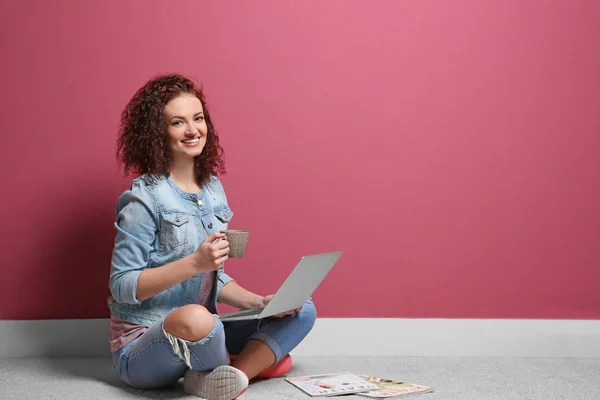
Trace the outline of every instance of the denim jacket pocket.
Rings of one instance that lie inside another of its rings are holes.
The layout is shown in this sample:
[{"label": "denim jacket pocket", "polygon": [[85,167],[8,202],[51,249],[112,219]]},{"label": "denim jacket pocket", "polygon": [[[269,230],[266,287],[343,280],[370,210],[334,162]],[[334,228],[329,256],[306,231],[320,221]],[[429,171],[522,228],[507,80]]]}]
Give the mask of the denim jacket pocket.
[{"label": "denim jacket pocket", "polygon": [[187,231],[190,219],[190,216],[179,212],[160,212],[160,243],[162,248],[168,250],[176,249],[182,246],[186,243],[187,235]]},{"label": "denim jacket pocket", "polygon": [[228,206],[224,206],[214,210],[214,214],[219,225],[218,230],[218,231],[225,230],[228,228],[228,224],[231,220],[233,213],[229,207]]}]

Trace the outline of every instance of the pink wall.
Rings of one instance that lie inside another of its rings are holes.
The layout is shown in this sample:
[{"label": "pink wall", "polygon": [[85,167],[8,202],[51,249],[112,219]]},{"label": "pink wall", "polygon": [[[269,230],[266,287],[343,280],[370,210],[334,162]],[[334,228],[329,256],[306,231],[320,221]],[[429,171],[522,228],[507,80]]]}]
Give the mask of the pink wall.
[{"label": "pink wall", "polygon": [[599,1],[474,0],[430,1],[177,2],[176,8],[163,1],[40,1],[2,2],[0,14],[2,49],[2,191],[0,319],[83,318],[104,317],[116,198],[127,184],[116,167],[114,152],[119,113],[130,96],[149,76],[163,71],[194,75],[203,81],[226,150],[229,173],[223,179],[236,215],[232,228],[249,228],[253,233],[246,259],[229,261],[227,270],[247,287],[262,292],[273,292],[302,254],[344,248],[344,256],[315,296],[321,317],[600,318],[600,24]]}]

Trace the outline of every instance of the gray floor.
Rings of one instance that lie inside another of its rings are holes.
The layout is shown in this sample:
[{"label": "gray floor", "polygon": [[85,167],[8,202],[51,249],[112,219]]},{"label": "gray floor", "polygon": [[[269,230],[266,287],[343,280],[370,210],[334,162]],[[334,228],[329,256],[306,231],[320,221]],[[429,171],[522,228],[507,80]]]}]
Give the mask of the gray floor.
[{"label": "gray floor", "polygon": [[[502,358],[404,357],[294,357],[295,366],[290,376],[344,371],[371,374],[434,386],[435,392],[417,397],[424,400],[445,399],[449,400],[524,399],[596,400],[600,398],[600,359],[526,359]],[[115,377],[109,359],[74,359],[30,358],[26,359],[0,359],[0,396],[1,400],[26,399],[59,399],[63,400],[82,399],[199,399],[182,393],[180,387],[165,391],[141,391],[128,388]],[[281,379],[252,383],[242,400],[309,399],[305,394]],[[347,400],[365,398],[354,396],[343,396]]]}]

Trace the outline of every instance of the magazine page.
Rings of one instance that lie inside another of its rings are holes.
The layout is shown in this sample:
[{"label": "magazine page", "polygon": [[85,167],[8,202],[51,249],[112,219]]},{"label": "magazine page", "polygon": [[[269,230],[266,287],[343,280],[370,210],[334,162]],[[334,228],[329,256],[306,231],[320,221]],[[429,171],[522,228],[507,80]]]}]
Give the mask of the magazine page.
[{"label": "magazine page", "polygon": [[371,391],[364,393],[358,393],[359,396],[374,398],[383,398],[405,396],[413,394],[433,392],[433,388],[427,386],[412,384],[405,382],[397,381],[373,376],[361,375],[362,378],[368,382],[373,383],[378,386],[378,390]]},{"label": "magazine page", "polygon": [[331,396],[371,391],[379,388],[373,383],[367,382],[359,376],[349,373],[336,373],[332,374],[327,374],[286,378],[284,379],[309,395],[314,397],[319,396]]}]

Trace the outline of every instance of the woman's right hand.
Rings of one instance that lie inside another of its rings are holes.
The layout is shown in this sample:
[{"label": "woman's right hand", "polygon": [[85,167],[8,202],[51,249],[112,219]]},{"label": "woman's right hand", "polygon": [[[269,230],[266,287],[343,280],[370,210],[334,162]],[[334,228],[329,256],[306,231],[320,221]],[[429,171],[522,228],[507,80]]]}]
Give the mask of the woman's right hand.
[{"label": "woman's right hand", "polygon": [[194,254],[196,261],[196,267],[199,272],[205,272],[219,269],[228,258],[229,250],[229,243],[225,238],[226,234],[215,232],[205,238]]}]

